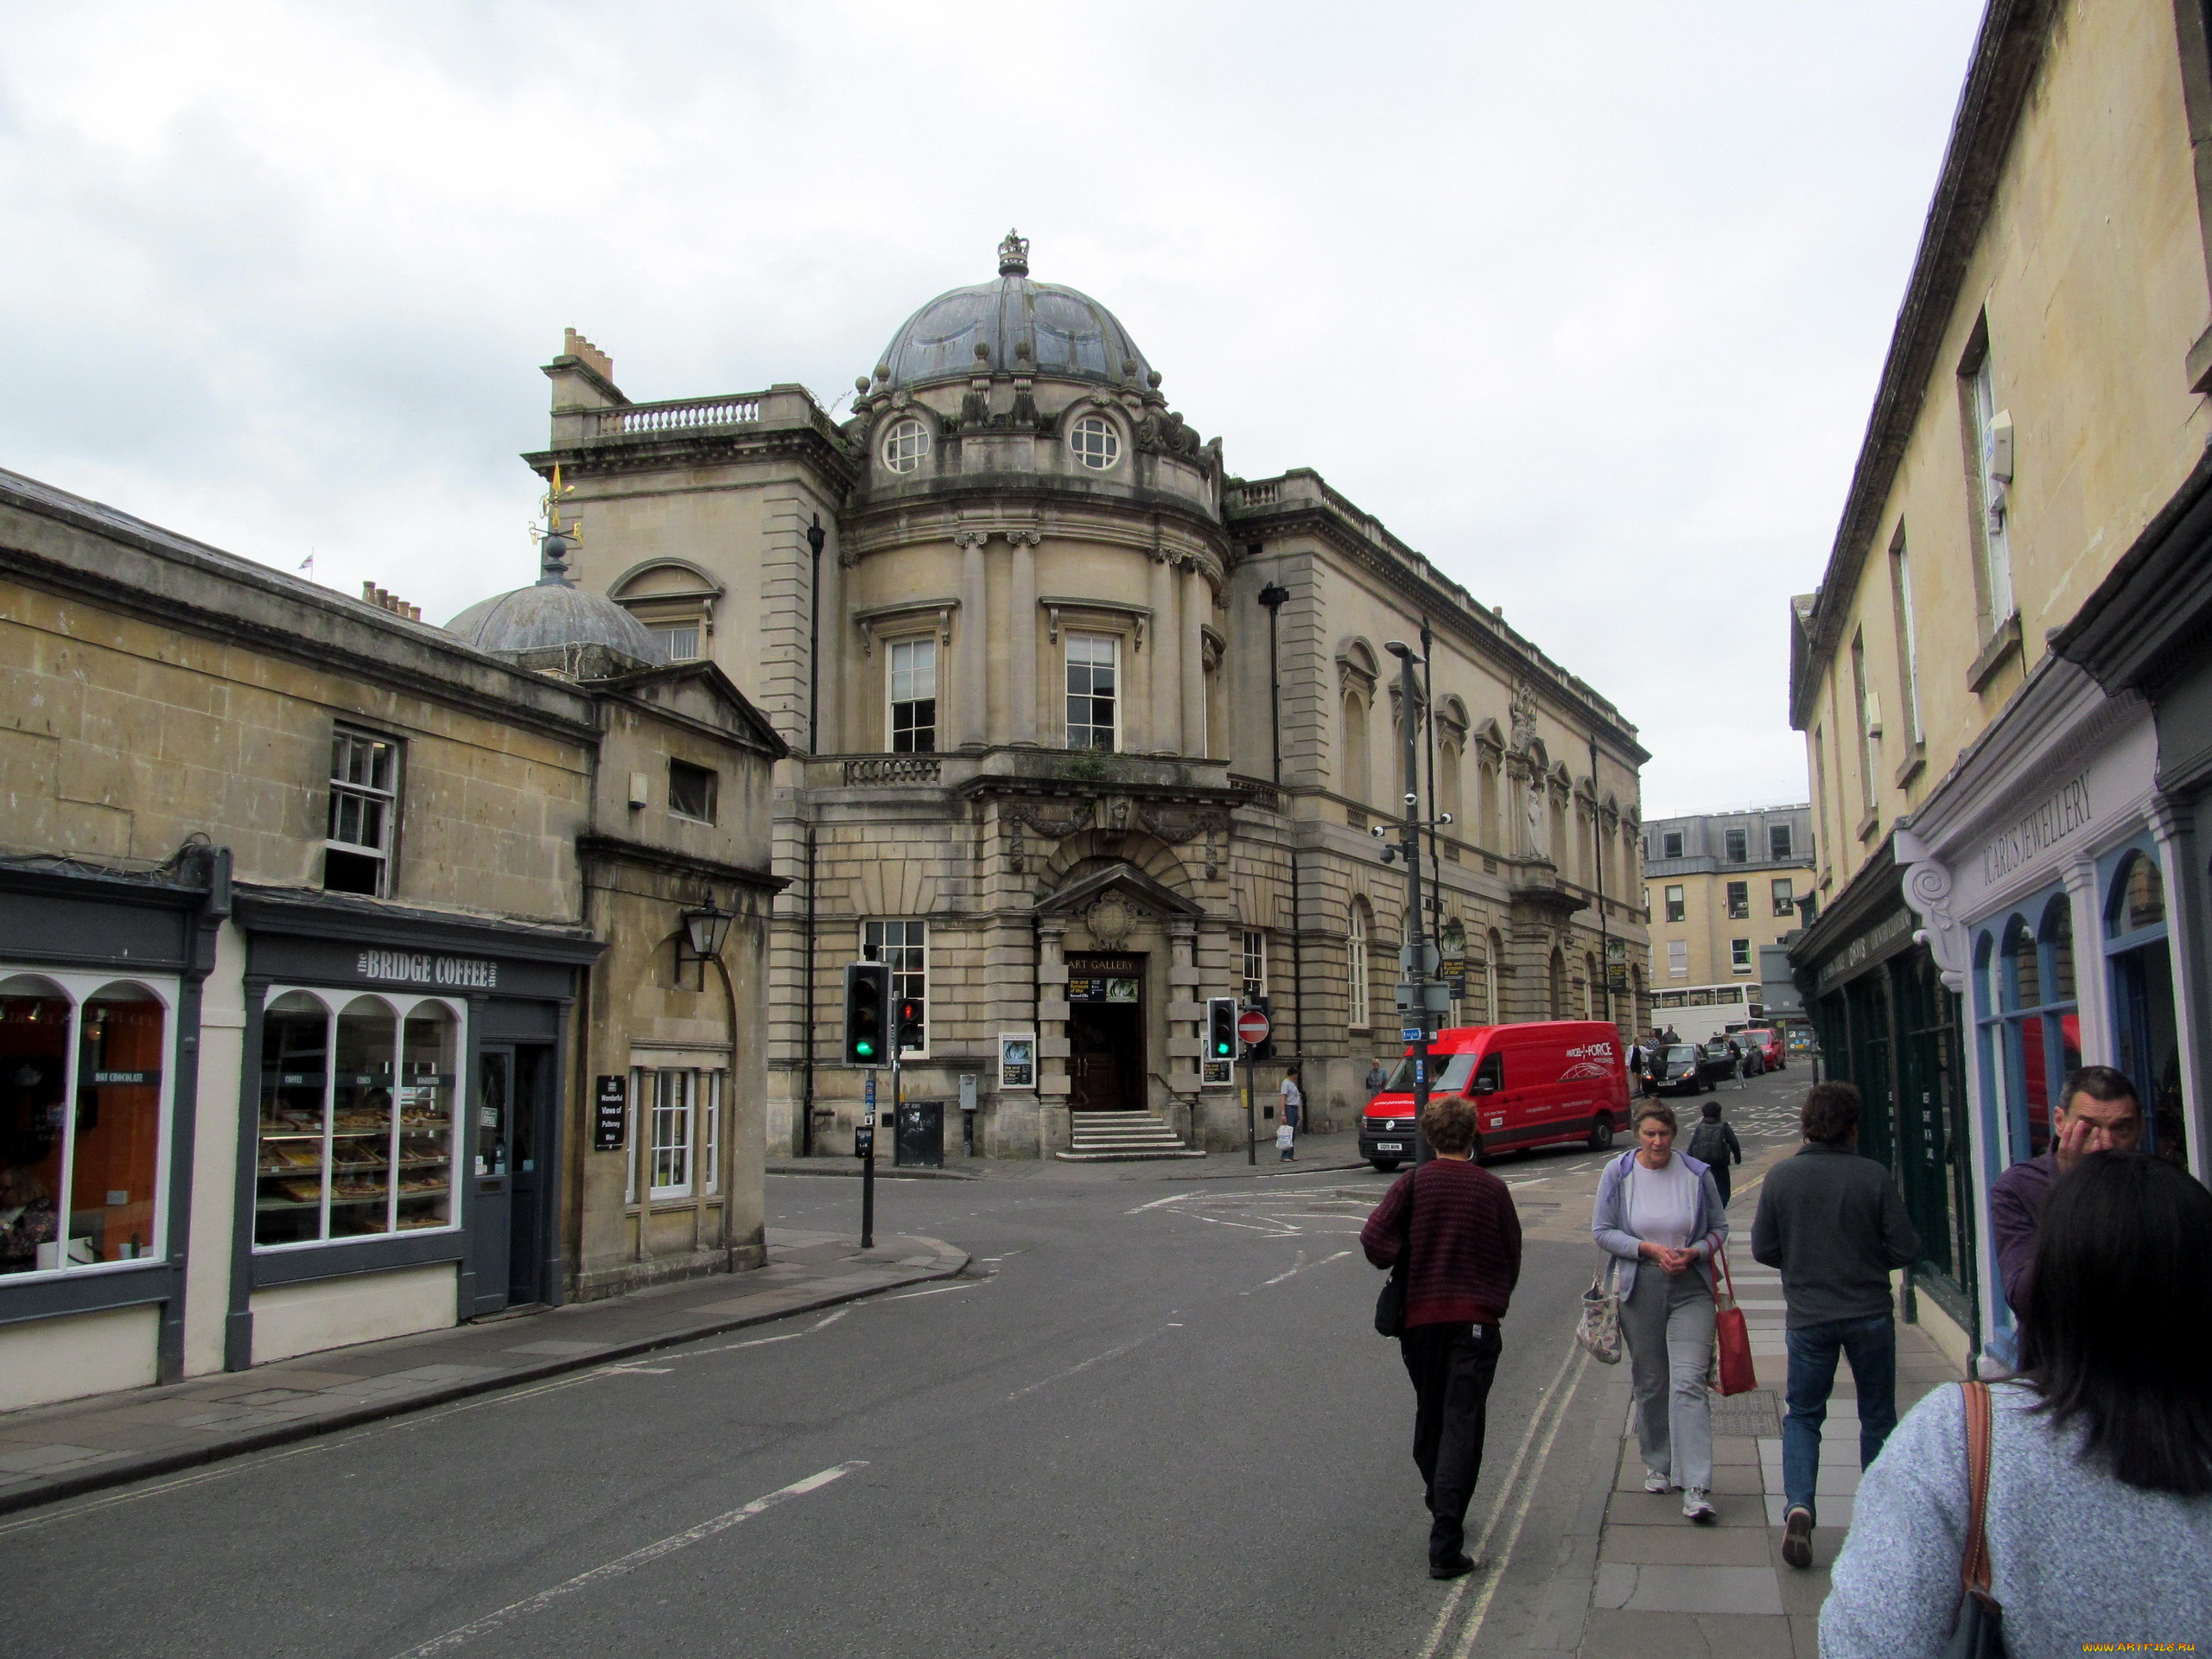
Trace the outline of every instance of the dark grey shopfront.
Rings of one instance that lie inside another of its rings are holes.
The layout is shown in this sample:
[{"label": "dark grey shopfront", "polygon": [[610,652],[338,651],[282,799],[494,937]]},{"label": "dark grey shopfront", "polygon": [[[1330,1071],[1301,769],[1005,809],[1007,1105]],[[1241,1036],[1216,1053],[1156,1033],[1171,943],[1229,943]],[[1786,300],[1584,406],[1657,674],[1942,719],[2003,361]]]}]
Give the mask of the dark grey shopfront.
[{"label": "dark grey shopfront", "polygon": [[456,1319],[477,1318],[515,1306],[557,1302],[563,1280],[560,1203],[570,1023],[580,975],[604,947],[577,931],[503,925],[324,895],[242,888],[235,908],[247,945],[237,1205],[226,1365],[241,1369],[253,1359],[253,1293],[274,1287],[449,1262],[456,1274]]},{"label": "dark grey shopfront", "polygon": [[1855,1084],[1864,1099],[1858,1150],[1891,1170],[1919,1236],[1922,1255],[1909,1281],[1906,1295],[1927,1294],[1979,1344],[1969,1116],[1960,996],[1948,988],[1929,950],[1915,939],[1919,919],[1904,903],[1899,874],[1886,844],[1854,879],[1839,901],[1790,945],[1790,958],[1820,1044],[1821,1076]]}]

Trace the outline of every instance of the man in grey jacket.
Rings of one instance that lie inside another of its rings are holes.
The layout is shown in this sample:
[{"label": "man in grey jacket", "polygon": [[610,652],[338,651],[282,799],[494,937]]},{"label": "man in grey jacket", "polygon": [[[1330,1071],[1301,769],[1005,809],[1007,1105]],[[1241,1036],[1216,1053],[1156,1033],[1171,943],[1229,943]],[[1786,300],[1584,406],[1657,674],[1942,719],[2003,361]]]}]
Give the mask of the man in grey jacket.
[{"label": "man in grey jacket", "polygon": [[1894,1320],[1889,1274],[1917,1260],[1919,1240],[1886,1169],[1854,1151],[1861,1101],[1855,1085],[1831,1081],[1811,1088],[1801,1112],[1805,1142],[1796,1154],[1774,1166],[1764,1179],[1752,1230],[1752,1256],[1781,1272],[1786,1305],[1788,1414],[1782,1430],[1785,1506],[1782,1555],[1794,1567],[1809,1567],[1821,1437],[1840,1354],[1848,1356],[1858,1396],[1861,1469],[1872,1464],[1896,1424]]}]

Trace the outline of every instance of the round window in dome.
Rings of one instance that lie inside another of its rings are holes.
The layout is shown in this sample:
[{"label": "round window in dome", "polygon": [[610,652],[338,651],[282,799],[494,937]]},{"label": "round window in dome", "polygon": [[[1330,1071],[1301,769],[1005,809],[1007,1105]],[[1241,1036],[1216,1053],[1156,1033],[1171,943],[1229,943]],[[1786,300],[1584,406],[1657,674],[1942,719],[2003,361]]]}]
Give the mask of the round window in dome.
[{"label": "round window in dome", "polygon": [[909,417],[895,422],[886,435],[881,450],[885,463],[893,473],[906,474],[915,470],[930,448],[930,436],[926,427],[919,420]]},{"label": "round window in dome", "polygon": [[1121,444],[1112,423],[1099,416],[1086,416],[1077,421],[1071,429],[1069,442],[1077,458],[1086,467],[1096,470],[1108,469],[1116,465]]}]

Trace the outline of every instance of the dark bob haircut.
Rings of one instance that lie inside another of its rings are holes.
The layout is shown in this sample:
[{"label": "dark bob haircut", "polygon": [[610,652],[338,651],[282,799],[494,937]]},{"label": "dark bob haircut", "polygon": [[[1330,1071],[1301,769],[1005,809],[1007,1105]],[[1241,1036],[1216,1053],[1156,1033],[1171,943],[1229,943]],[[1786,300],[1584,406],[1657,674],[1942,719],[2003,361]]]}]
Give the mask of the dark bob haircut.
[{"label": "dark bob haircut", "polygon": [[1859,1124],[1861,1110],[1861,1095],[1856,1085],[1847,1082],[1830,1081],[1814,1085],[1808,1092],[1801,1114],[1802,1132],[1807,1140],[1833,1145],[1845,1141]]},{"label": "dark bob haircut", "polygon": [[2212,1259],[2212,1195],[2190,1175],[2155,1157],[2132,1150],[2093,1154],[2054,1185],[2040,1214],[2033,1274],[2019,1330],[2020,1370],[2058,1425],[2083,1424],[2085,1452],[2132,1487],[2190,1497],[2212,1495],[2212,1391],[2204,1380],[2212,1367],[2212,1287],[2205,1267]]}]

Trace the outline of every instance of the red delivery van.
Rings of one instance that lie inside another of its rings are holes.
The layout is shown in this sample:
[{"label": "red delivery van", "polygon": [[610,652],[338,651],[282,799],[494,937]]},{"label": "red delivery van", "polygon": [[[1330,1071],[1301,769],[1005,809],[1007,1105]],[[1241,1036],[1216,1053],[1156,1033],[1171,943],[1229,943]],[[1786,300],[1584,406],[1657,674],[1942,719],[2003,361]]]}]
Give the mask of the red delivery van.
[{"label": "red delivery van", "polygon": [[[1431,1096],[1464,1096],[1479,1109],[1478,1160],[1507,1151],[1572,1141],[1603,1150],[1629,1125],[1630,1094],[1622,1040],[1616,1027],[1603,1021],[1544,1021],[1508,1025],[1446,1028],[1430,1041]],[[1380,1170],[1389,1171],[1415,1156],[1417,1131],[1413,1104],[1413,1052],[1411,1047],[1369,1104],[1361,1120],[1359,1153]]]}]

